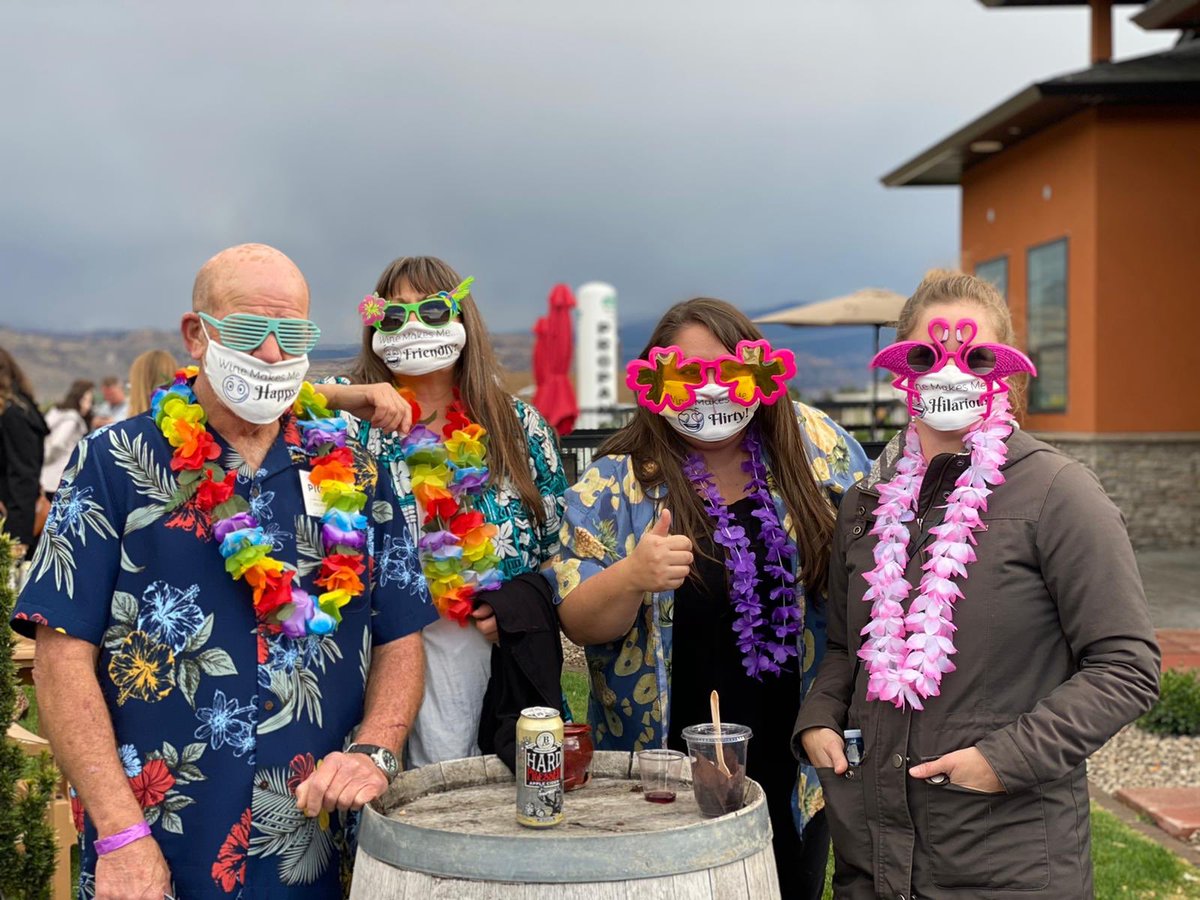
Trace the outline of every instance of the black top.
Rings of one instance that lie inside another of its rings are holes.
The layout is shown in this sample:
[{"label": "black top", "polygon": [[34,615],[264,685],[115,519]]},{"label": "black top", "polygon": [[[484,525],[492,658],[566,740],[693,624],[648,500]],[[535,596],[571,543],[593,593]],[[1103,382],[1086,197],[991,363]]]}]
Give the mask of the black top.
[{"label": "black top", "polygon": [[36,501],[41,492],[40,478],[44,455],[44,441],[49,429],[34,401],[22,394],[13,397],[0,413],[0,502],[6,507],[7,513],[4,530],[21,542],[32,548]]},{"label": "black top", "polygon": [[[747,675],[732,627],[736,616],[730,600],[728,572],[723,562],[724,549],[710,543],[703,549],[717,560],[696,554],[697,578],[690,578],[675,592],[668,747],[687,751],[681,733],[685,726],[711,721],[709,699],[712,689],[719,691],[722,720],[751,727],[753,733],[748,750],[747,775],[765,785],[777,781],[786,799],[796,778],[796,763],[790,748],[791,733],[799,706],[801,683],[799,660],[791,658],[779,676],[763,672],[761,682]],[[752,515],[757,506],[755,499],[745,497],[729,506],[736,523],[744,527],[761,574],[766,555],[761,533],[761,522]],[[765,605],[776,582],[768,576],[762,575],[757,590]]]}]

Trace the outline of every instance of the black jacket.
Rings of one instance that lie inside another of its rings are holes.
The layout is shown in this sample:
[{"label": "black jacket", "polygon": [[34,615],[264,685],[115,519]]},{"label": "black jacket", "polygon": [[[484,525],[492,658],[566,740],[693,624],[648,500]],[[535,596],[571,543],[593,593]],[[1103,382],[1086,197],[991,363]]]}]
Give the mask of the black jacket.
[{"label": "black jacket", "polygon": [[33,399],[17,393],[0,413],[0,502],[8,509],[4,530],[22,543],[32,547],[36,500],[41,493],[40,480],[44,451],[44,440],[49,430]]},{"label": "black jacket", "polygon": [[500,639],[492,649],[491,675],[484,699],[477,743],[483,753],[495,753],[511,769],[515,769],[515,725],[522,709],[532,706],[546,706],[560,710],[562,701],[561,676],[563,656],[559,633],[559,622],[550,584],[539,573],[527,573],[506,582],[501,588],[486,593],[482,598],[494,608]]}]

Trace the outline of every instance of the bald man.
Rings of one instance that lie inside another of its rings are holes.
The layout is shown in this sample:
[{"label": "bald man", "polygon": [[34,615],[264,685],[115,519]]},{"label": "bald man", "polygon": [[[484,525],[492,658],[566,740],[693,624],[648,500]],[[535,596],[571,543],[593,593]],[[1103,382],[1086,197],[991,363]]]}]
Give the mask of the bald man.
[{"label": "bald man", "polygon": [[[349,448],[355,485],[367,495],[361,522],[349,513],[332,533],[309,477],[321,449],[308,446],[292,412],[319,330],[309,319],[309,289],[297,266],[276,249],[252,243],[222,251],[202,266],[180,330],[200,373],[171,390],[203,411],[203,436],[171,430],[174,447],[151,411],[88,436],[69,464],[14,618],[14,628],[37,637],[35,676],[41,721],[58,761],[87,808],[80,886],[82,898],[338,898],[352,848],[345,826],[353,812],[386,789],[423,694],[423,659],[419,630],[436,619],[390,477],[358,448]],[[225,558],[257,544],[282,565],[287,602],[273,613],[256,610],[259,591],[228,573]],[[361,592],[339,607],[316,581],[347,562],[361,564]],[[392,399],[365,390],[350,399],[370,417],[404,416]],[[234,508],[249,516],[226,528]],[[304,599],[323,596],[319,613]]]}]

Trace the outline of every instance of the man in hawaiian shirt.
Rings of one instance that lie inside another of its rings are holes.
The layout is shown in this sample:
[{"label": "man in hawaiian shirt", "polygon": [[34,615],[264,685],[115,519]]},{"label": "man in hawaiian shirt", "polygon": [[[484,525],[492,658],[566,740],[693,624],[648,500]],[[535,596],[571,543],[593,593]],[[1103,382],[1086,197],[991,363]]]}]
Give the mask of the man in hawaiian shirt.
[{"label": "man in hawaiian shirt", "polygon": [[[363,591],[340,610],[341,622],[332,633],[293,637],[257,620],[248,583],[231,579],[212,533],[212,519],[197,493],[185,502],[172,501],[185,472],[172,468],[173,449],[151,415],[140,415],[92,434],[81,445],[66,472],[13,622],[19,631],[37,636],[36,676],[41,719],[58,761],[87,808],[80,889],[81,898],[340,897],[349,862],[351,812],[383,792],[421,699],[423,671],[420,629],[436,619],[388,476],[362,451],[353,453],[354,484],[366,494]],[[271,556],[296,571],[294,583],[313,593],[324,555],[318,509],[304,496],[311,460],[289,408],[260,425],[233,411],[243,393],[204,372],[220,359],[240,359],[247,374],[298,382],[307,363],[283,350],[280,320],[308,317],[309,291],[300,271],[281,252],[257,244],[221,252],[202,267],[181,329],[189,354],[202,365],[192,387],[220,453],[215,460],[272,542]],[[236,357],[228,343],[248,344],[225,317],[238,313],[264,317],[275,325],[256,346]]]}]

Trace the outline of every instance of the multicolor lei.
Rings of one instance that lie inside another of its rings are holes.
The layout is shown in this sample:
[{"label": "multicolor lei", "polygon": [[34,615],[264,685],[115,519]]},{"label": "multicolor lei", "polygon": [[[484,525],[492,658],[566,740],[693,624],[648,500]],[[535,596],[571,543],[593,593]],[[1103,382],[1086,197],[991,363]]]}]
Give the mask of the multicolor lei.
[{"label": "multicolor lei", "polygon": [[315,598],[293,582],[297,572],[269,555],[273,543],[251,511],[248,500],[234,493],[236,470],[225,471],[216,462],[221,450],[206,429],[206,413],[196,400],[190,381],[198,374],[194,366],[177,371],[173,384],[156,392],[151,406],[156,423],[174,449],[170,468],[178,474],[178,486],[167,508],[173,509],[195,498],[195,506],[210,517],[212,533],[232,578],[245,580],[253,589],[253,603],[259,625],[272,633],[282,632],[292,638],[333,633],[341,619],[341,608],[363,592],[366,517],[361,513],[367,496],[356,487],[351,450],[346,447],[345,421],[330,413],[324,398],[305,382],[293,406],[306,453],[315,454],[309,479],[320,493],[325,510],[321,518],[321,534],[325,554],[315,583],[326,590]]},{"label": "multicolor lei", "polygon": [[[477,592],[498,588],[502,580],[498,567],[500,562],[494,540],[498,530],[475,507],[475,501],[486,489],[489,473],[486,465],[487,433],[483,427],[467,418],[462,403],[457,398],[448,410],[442,438],[423,424],[417,424],[401,443],[400,453],[409,468],[413,493],[425,513],[418,545],[424,571],[434,603],[441,615],[467,627]],[[411,396],[405,396],[413,406],[413,419],[420,419],[420,410]]]},{"label": "multicolor lei", "polygon": [[933,537],[918,594],[906,616],[903,605],[913,586],[903,577],[908,564],[909,523],[914,518],[927,465],[914,424],[908,425],[903,456],[892,480],[879,486],[880,499],[871,533],[879,538],[874,550],[875,568],[863,576],[870,586],[862,600],[872,603],[870,622],[860,632],[868,637],[858,652],[869,672],[867,699],[887,701],[902,710],[907,704],[920,711],[923,699],[939,695],[942,677],[956,668],[950,658],[956,651],[953,641],[953,605],[964,596],[954,577],[967,578],[967,564],[976,561],[974,532],[984,527],[979,514],[986,511],[991,488],[1005,481],[1001,469],[1007,457],[1007,441],[1014,424],[1006,396],[995,399],[991,415],[977,423],[963,438],[964,448],[970,452],[970,464],[957,479],[949,497],[943,522],[929,530]]},{"label": "multicolor lei", "polygon": [[767,552],[767,562],[761,569],[778,581],[768,596],[775,604],[767,623],[763,603],[756,588],[759,584],[757,561],[744,528],[736,524],[701,456],[691,453],[684,465],[684,472],[702,498],[706,510],[715,523],[713,540],[726,550],[724,562],[730,574],[731,601],[738,616],[733,625],[747,674],[761,681],[763,671],[778,675],[789,658],[798,656],[794,640],[803,627],[797,602],[793,564],[798,552],[780,523],[769,489],[761,441],[752,427],[745,433],[741,445],[748,455],[741,467],[750,477],[745,487],[746,495],[753,498],[759,507],[751,514],[761,522],[761,536]]}]

